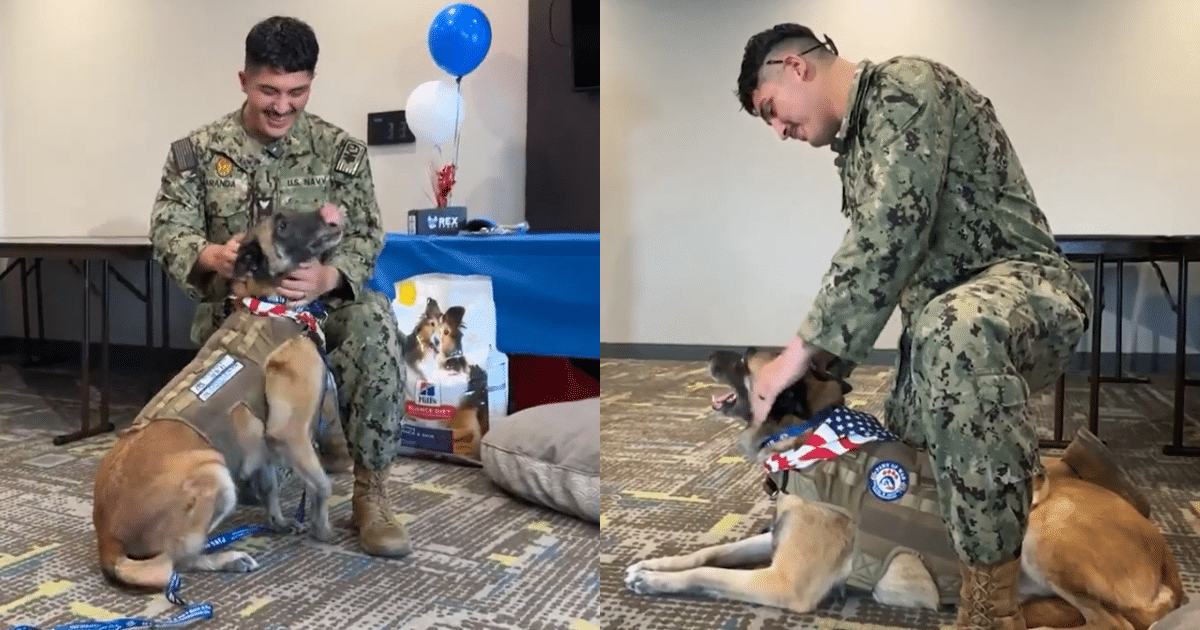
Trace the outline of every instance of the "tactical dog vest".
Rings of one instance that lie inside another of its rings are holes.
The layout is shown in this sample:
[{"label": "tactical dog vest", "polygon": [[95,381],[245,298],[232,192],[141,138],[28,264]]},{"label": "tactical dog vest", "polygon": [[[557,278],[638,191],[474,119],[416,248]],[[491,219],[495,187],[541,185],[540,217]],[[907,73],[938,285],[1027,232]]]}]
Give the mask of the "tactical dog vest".
[{"label": "tactical dog vest", "polygon": [[169,419],[185,423],[226,456],[226,466],[237,475],[243,462],[228,459],[240,457],[242,449],[237,447],[232,423],[228,422],[228,415],[235,405],[243,402],[256,417],[266,420],[267,406],[263,384],[267,358],[286,341],[300,334],[297,321],[284,317],[259,315],[247,309],[237,309],[225,318],[220,328],[212,334],[191,362],[151,399],[135,419],[131,431],[151,421]]},{"label": "tactical dog vest", "polygon": [[895,555],[902,552],[916,553],[934,578],[943,604],[958,602],[961,582],[958,558],[940,512],[936,480],[928,455],[898,440],[870,415],[842,408],[833,408],[815,418],[817,426],[798,448],[771,455],[764,464],[771,481],[779,490],[847,514],[853,523],[851,570],[846,585],[872,592]]}]

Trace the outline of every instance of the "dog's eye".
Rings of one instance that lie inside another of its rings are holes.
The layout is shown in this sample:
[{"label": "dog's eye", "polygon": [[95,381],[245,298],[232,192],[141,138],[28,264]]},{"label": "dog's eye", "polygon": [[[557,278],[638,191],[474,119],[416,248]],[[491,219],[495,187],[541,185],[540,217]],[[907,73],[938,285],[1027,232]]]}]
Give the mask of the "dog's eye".
[{"label": "dog's eye", "polygon": [[276,229],[279,231],[283,231],[287,229],[288,225],[288,219],[284,216],[278,215],[276,219]]}]

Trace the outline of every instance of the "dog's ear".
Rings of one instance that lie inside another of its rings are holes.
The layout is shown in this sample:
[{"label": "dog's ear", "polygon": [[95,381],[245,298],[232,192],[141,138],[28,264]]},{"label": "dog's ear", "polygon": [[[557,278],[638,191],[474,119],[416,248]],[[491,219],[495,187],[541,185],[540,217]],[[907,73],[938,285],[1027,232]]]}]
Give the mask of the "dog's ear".
[{"label": "dog's ear", "polygon": [[432,319],[436,319],[442,315],[440,308],[436,300],[432,298],[427,298],[427,302],[425,312],[425,317]]},{"label": "dog's ear", "polygon": [[240,245],[235,261],[233,272],[235,277],[254,276],[261,275],[267,265],[265,253],[258,240],[249,240]]},{"label": "dog's ear", "polygon": [[463,327],[462,322],[465,312],[465,308],[461,306],[455,306],[448,309],[444,316],[444,321],[454,328]]}]

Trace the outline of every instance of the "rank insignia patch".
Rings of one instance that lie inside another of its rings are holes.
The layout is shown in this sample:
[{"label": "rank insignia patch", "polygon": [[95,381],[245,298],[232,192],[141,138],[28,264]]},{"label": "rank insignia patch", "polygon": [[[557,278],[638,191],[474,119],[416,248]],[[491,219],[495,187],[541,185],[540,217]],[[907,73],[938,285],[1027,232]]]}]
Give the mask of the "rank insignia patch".
[{"label": "rank insignia patch", "polygon": [[217,160],[215,166],[216,173],[221,177],[227,177],[231,175],[233,171],[233,165],[230,159],[224,156],[220,156]]}]

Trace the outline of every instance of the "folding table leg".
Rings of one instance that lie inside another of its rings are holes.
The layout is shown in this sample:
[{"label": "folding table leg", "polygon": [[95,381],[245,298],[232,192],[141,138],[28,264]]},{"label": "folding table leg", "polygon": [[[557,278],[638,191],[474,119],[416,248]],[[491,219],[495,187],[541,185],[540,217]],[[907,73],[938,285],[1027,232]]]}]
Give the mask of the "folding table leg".
[{"label": "folding table leg", "polygon": [[[91,261],[85,257],[83,264],[83,331],[81,347],[81,428],[73,433],[59,435],[53,438],[53,444],[62,445],[113,430],[113,426],[102,409],[103,418],[94,428],[91,424],[91,399],[90,395],[91,383],[90,360],[91,324],[91,288],[90,284],[91,268]],[[105,278],[102,285],[107,288],[107,261],[104,266]],[[107,290],[105,291],[104,307],[107,312]],[[102,348],[102,355],[106,358],[107,350]]]}]

